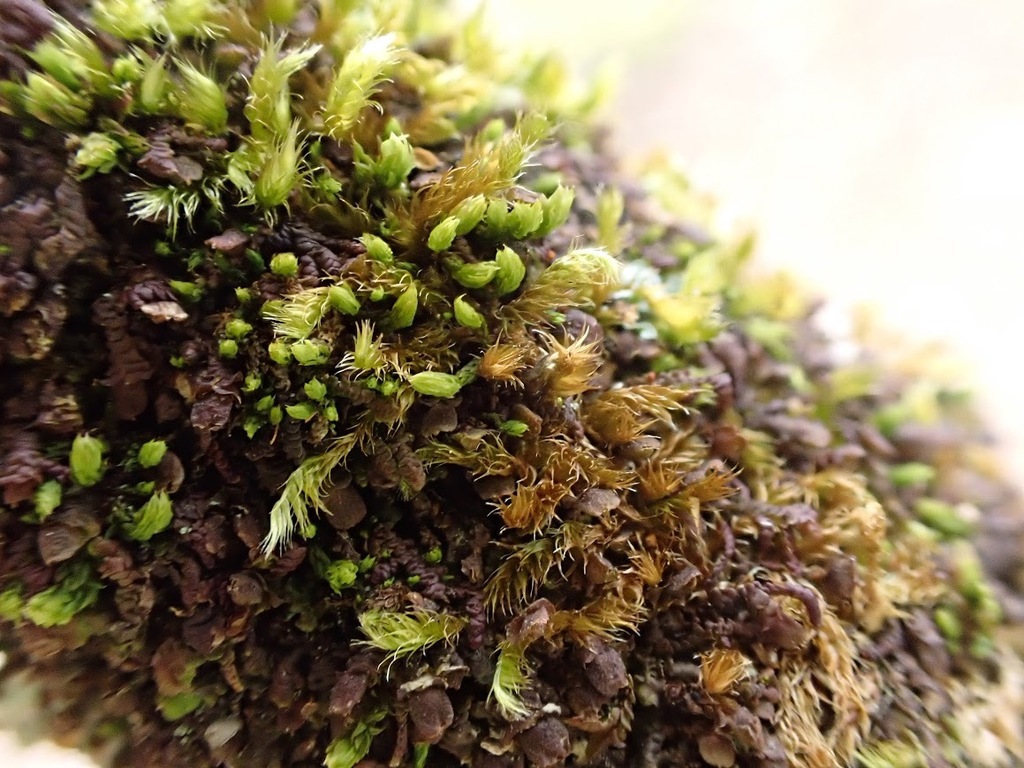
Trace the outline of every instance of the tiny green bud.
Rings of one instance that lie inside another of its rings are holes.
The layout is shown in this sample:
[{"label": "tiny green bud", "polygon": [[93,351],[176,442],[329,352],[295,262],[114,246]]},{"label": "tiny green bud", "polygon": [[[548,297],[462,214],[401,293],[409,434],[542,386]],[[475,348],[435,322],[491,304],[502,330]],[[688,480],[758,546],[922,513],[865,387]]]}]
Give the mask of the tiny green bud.
[{"label": "tiny green bud", "polygon": [[297,123],[293,123],[287,134],[271,145],[264,154],[264,160],[252,190],[254,200],[266,209],[285,204],[296,186],[299,179],[300,149]]},{"label": "tiny green bud", "polygon": [[935,479],[936,471],[933,467],[927,464],[916,462],[911,462],[890,467],[889,472],[890,481],[897,487],[907,487],[927,484]]},{"label": "tiny green bud", "polygon": [[276,426],[280,424],[283,418],[283,410],[280,406],[276,405],[268,411],[268,421],[271,426]]},{"label": "tiny green bud", "polygon": [[70,126],[74,127],[86,125],[92,104],[89,98],[73,91],[49,75],[44,75],[37,72],[29,72],[22,90],[22,102],[26,111],[34,117],[45,123],[58,127]]},{"label": "tiny green bud", "polygon": [[218,352],[220,356],[226,359],[232,359],[236,357],[239,350],[239,346],[237,341],[233,339],[223,339],[219,341],[218,348]]},{"label": "tiny green bud", "polygon": [[973,530],[971,523],[963,518],[951,504],[932,498],[919,498],[914,505],[914,510],[921,521],[930,527],[948,537],[955,538],[969,536]]},{"label": "tiny green bud", "polygon": [[253,300],[254,295],[251,289],[242,287],[235,288],[235,296],[237,301],[241,304],[247,304]]},{"label": "tiny green bud", "polygon": [[493,236],[499,237],[511,234],[512,226],[510,220],[511,214],[508,202],[503,199],[496,199],[489,202],[484,219],[489,233]]},{"label": "tiny green bud", "polygon": [[75,155],[74,162],[82,171],[80,178],[87,178],[96,173],[108,173],[115,167],[121,147],[119,143],[105,133],[94,132],[87,135]]},{"label": "tiny green bud", "polygon": [[518,203],[514,205],[508,220],[511,230],[511,236],[517,239],[526,238],[541,226],[544,217],[543,202],[538,200],[532,203]]},{"label": "tiny green bud", "polygon": [[574,201],[575,193],[573,189],[559,185],[554,191],[543,200],[543,219],[541,225],[534,234],[541,237],[549,234],[567,221]]},{"label": "tiny green bud", "polygon": [[328,403],[323,409],[322,414],[325,420],[329,422],[337,422],[339,415],[337,408],[334,403]]},{"label": "tiny green bud", "polygon": [[291,23],[298,11],[298,0],[264,0],[263,8],[268,18],[272,23],[282,25],[287,25]]},{"label": "tiny green bud", "polygon": [[266,395],[258,400],[255,406],[257,412],[266,413],[272,408],[275,402],[275,399],[273,395]]},{"label": "tiny green bud", "polygon": [[249,394],[257,391],[262,384],[262,377],[256,373],[248,373],[243,380],[242,391],[244,393]]},{"label": "tiny green bud", "polygon": [[484,316],[472,306],[463,295],[456,298],[453,306],[455,318],[459,324],[465,327],[476,329],[482,328],[484,324]]},{"label": "tiny green bud", "polygon": [[412,325],[415,317],[418,306],[418,294],[416,285],[414,284],[405,289],[395,302],[389,315],[390,324],[392,328],[397,329],[405,328]]},{"label": "tiny green bud", "polygon": [[394,189],[401,185],[415,166],[415,159],[413,149],[407,136],[398,134],[390,136],[381,143],[379,159],[375,165],[375,175],[380,184],[389,189]]},{"label": "tiny green bud", "polygon": [[243,424],[243,429],[250,440],[251,440],[263,425],[263,420],[257,417],[248,417]]},{"label": "tiny green bud", "polygon": [[194,691],[186,691],[173,695],[159,695],[156,705],[165,721],[172,722],[179,720],[200,708],[204,703],[201,695]]},{"label": "tiny green bud", "polygon": [[37,521],[43,521],[59,507],[62,500],[62,487],[58,480],[50,480],[41,484],[36,490],[34,494],[35,517]]},{"label": "tiny green bud", "polygon": [[516,420],[509,420],[501,423],[500,428],[501,432],[516,437],[521,437],[527,432],[529,427],[527,423]]},{"label": "tiny green bud", "polygon": [[368,322],[364,322],[359,325],[356,333],[353,354],[353,365],[359,370],[376,370],[384,365],[384,356],[379,346],[374,339],[372,326]]},{"label": "tiny green bud", "polygon": [[368,255],[372,260],[384,263],[391,263],[394,259],[392,250],[389,244],[384,240],[378,236],[370,233],[365,233],[359,240],[366,249]]},{"label": "tiny green bud", "polygon": [[374,288],[371,292],[370,297],[371,301],[376,302],[382,301],[387,294],[383,288],[379,286]]},{"label": "tiny green bud", "polygon": [[413,586],[417,585],[421,580],[422,577],[414,574],[407,577],[406,581],[408,585]]},{"label": "tiny green bud", "polygon": [[499,264],[491,260],[491,262],[483,262],[463,264],[457,267],[453,272],[453,278],[462,286],[473,289],[478,289],[487,285],[499,273]]},{"label": "tiny green bud", "polygon": [[292,361],[292,353],[288,344],[280,341],[273,341],[268,346],[268,354],[272,361],[279,365],[286,365]]},{"label": "tiny green bud", "polygon": [[460,224],[459,219],[453,216],[449,216],[432,229],[428,238],[428,247],[435,252],[440,252],[449,248],[452,244],[456,235],[457,230]]},{"label": "tiny green bud", "polygon": [[494,262],[497,266],[497,278],[494,285],[500,295],[505,295],[518,289],[526,275],[526,269],[522,259],[516,252],[506,246],[497,252]]},{"label": "tiny green bud", "polygon": [[441,547],[435,547],[430,550],[423,556],[426,563],[434,565],[440,563],[443,557],[443,553]]},{"label": "tiny green bud", "polygon": [[73,439],[69,460],[71,476],[76,483],[84,487],[89,487],[98,483],[104,473],[103,462],[103,455],[105,447],[101,440],[86,434],[79,434]]},{"label": "tiny green bud", "polygon": [[314,401],[321,401],[327,396],[327,388],[324,383],[317,379],[312,379],[304,385],[303,389],[307,397]]},{"label": "tiny green bud", "polygon": [[182,78],[182,92],[178,100],[178,111],[180,116],[188,122],[200,125],[217,134],[222,133],[227,125],[228,113],[224,93],[216,80],[187,63],[181,62],[178,67]]},{"label": "tiny green bud", "polygon": [[305,366],[325,364],[329,358],[330,350],[327,344],[317,340],[305,339],[290,344],[290,350],[292,355],[299,364]]},{"label": "tiny green bud", "polygon": [[164,0],[163,7],[163,20],[173,36],[184,37],[192,35],[198,36],[203,33],[205,25],[214,8],[214,0]]},{"label": "tiny green bud", "polygon": [[167,493],[163,491],[157,491],[149,499],[133,516],[127,527],[126,533],[131,538],[138,541],[148,541],[155,535],[167,529],[171,523],[173,516],[173,510],[171,501]]},{"label": "tiny green bud", "polygon": [[355,315],[359,312],[361,305],[351,288],[347,284],[342,283],[332,286],[328,290],[328,303],[334,309],[348,315]]},{"label": "tiny green bud", "polygon": [[155,488],[155,481],[145,481],[136,484],[133,489],[138,493],[147,495],[152,493]]},{"label": "tiny green bud", "polygon": [[957,613],[951,608],[947,606],[940,606],[935,609],[933,616],[936,626],[944,638],[949,641],[956,643],[962,638],[963,632],[963,628]]},{"label": "tiny green bud", "polygon": [[111,68],[111,73],[116,81],[120,83],[133,83],[138,81],[144,76],[144,71],[141,63],[137,57],[133,55],[125,55],[116,58],[112,63]]},{"label": "tiny green bud", "polygon": [[295,277],[298,273],[298,260],[294,253],[286,252],[284,253],[279,253],[273,256],[270,263],[270,269],[273,274],[284,277]]},{"label": "tiny green bud", "polygon": [[474,195],[462,201],[452,214],[459,222],[456,231],[456,235],[464,235],[472,230],[479,224],[487,210],[488,203],[484,195]]},{"label": "tiny green bud", "polygon": [[500,118],[495,118],[491,120],[480,130],[479,135],[482,140],[486,142],[490,142],[495,141],[500,138],[507,130],[507,126],[504,120]]},{"label": "tiny green bud", "polygon": [[556,171],[551,171],[540,174],[532,180],[529,186],[534,191],[549,197],[555,194],[562,185],[564,178],[563,174]]},{"label": "tiny green bud", "polygon": [[236,318],[229,321],[225,327],[225,332],[231,339],[241,339],[248,335],[253,330],[253,326],[249,323],[239,318]]},{"label": "tiny green bud", "polygon": [[169,287],[177,294],[188,301],[195,302],[201,299],[203,294],[203,287],[196,283],[185,281],[172,280],[168,282]]},{"label": "tiny green bud", "polygon": [[462,386],[458,378],[454,375],[438,372],[428,371],[415,374],[407,379],[413,389],[421,394],[441,398],[452,398],[458,393]]},{"label": "tiny green bud", "polygon": [[317,408],[315,404],[309,401],[304,401],[286,407],[285,410],[290,417],[303,421],[308,421],[317,413]]},{"label": "tiny green bud", "polygon": [[150,468],[155,467],[160,464],[167,450],[167,445],[165,441],[161,440],[150,440],[140,446],[138,454],[138,460],[140,465],[144,468]]},{"label": "tiny green bud", "polygon": [[140,86],[138,90],[137,101],[143,112],[147,114],[159,114],[166,110],[171,85],[168,73],[164,65],[165,59],[161,57],[148,63],[145,69]]},{"label": "tiny green bud", "polygon": [[331,588],[334,592],[340,594],[342,590],[355,584],[359,571],[359,567],[355,562],[344,560],[332,563],[324,570],[324,576]]},{"label": "tiny green bud", "polygon": [[16,623],[20,621],[24,603],[21,593],[21,586],[16,584],[0,592],[0,618],[10,622]]}]

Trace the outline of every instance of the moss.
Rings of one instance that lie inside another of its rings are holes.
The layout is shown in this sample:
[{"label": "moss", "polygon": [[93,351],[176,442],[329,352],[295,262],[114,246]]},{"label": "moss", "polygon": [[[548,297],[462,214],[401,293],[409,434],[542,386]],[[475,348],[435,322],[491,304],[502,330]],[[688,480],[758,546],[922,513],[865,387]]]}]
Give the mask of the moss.
[{"label": "moss", "polygon": [[463,20],[442,3],[405,0],[94,0],[54,18],[30,0],[13,37],[0,7],[0,316],[0,642],[13,670],[26,669],[42,685],[64,739],[98,751],[109,734],[127,733],[117,766],[546,766],[1000,766],[1024,759],[1016,643],[1024,519],[1014,495],[978,461],[983,429],[948,383],[888,370],[871,353],[839,367],[815,321],[815,303],[790,278],[747,273],[753,238],[716,238],[707,202],[666,162],[633,179],[619,175],[590,116],[595,96],[575,96],[558,60],[506,54],[489,42],[479,15]]}]

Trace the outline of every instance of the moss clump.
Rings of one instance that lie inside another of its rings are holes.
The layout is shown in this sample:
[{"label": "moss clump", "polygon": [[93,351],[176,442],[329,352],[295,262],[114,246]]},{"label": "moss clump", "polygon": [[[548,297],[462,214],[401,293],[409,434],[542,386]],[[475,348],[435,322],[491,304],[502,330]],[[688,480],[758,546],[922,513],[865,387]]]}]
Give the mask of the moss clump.
[{"label": "moss clump", "polygon": [[9,673],[26,669],[41,683],[60,740],[110,754],[117,766],[461,766],[998,766],[1022,760],[1019,629],[1022,520],[1012,494],[987,474],[969,410],[954,390],[862,360],[838,367],[807,300],[783,278],[746,278],[749,243],[714,240],[684,179],[661,167],[634,181],[619,176],[587,118],[594,98],[571,93],[552,59],[510,59],[487,40],[478,17],[457,20],[442,4],[409,0],[99,0],[77,4],[15,0],[0,7],[0,456],[0,637]]}]

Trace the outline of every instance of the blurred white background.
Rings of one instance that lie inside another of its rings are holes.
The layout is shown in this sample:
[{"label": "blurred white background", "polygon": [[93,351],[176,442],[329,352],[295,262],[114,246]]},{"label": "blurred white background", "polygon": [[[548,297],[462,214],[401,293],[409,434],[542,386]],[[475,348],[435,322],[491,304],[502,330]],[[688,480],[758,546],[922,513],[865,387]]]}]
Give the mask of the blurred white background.
[{"label": "blurred white background", "polygon": [[[1024,475],[1024,401],[1019,380],[1024,329],[1024,106],[1024,2],[1014,0],[778,0],[766,4],[747,0],[628,0],[492,0],[493,28],[512,45],[560,49],[586,75],[610,59],[621,67],[619,94],[610,113],[621,153],[630,158],[664,147],[681,158],[697,185],[717,196],[732,215],[760,231],[760,262],[790,269],[842,306],[870,301],[886,324],[919,339],[944,341],[965,361],[964,377],[974,385],[1007,452],[1006,465],[1020,483]],[[0,732],[0,766],[70,767],[89,763],[40,745],[25,751]]]}]

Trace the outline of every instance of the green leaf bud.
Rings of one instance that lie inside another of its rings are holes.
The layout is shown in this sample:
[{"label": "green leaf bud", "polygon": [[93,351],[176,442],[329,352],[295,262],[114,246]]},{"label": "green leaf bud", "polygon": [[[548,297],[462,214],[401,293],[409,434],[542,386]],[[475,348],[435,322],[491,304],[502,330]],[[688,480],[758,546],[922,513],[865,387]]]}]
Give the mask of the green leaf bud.
[{"label": "green leaf bud", "polygon": [[339,418],[339,414],[336,405],[333,403],[328,403],[323,409],[322,414],[325,420],[329,422],[336,422]]},{"label": "green leaf bud", "polygon": [[342,283],[329,287],[327,296],[329,305],[334,309],[348,315],[355,315],[359,312],[361,305],[352,289],[347,284]]},{"label": "green leaf bud", "polygon": [[463,386],[455,375],[438,372],[427,371],[414,374],[408,380],[413,389],[421,394],[439,398],[450,398],[455,396]]},{"label": "green leaf bud", "polygon": [[416,285],[414,284],[405,289],[395,302],[389,315],[390,324],[392,328],[397,329],[405,328],[412,325],[415,317],[418,306],[418,294]]},{"label": "green leaf bud", "polygon": [[333,562],[324,569],[324,576],[333,591],[339,594],[346,588],[353,586],[356,582],[359,571],[358,565],[353,561],[341,560],[343,561]]},{"label": "green leaf bud", "polygon": [[534,232],[535,236],[546,236],[566,222],[571,212],[575,194],[573,189],[559,185],[556,190],[543,200],[543,219],[539,228]]},{"label": "green leaf bud", "polygon": [[93,20],[98,27],[116,37],[126,40],[142,40],[151,38],[153,29],[159,24],[160,9],[155,0],[95,0],[92,10]]},{"label": "green leaf bud", "polygon": [[284,277],[295,277],[298,273],[298,260],[294,253],[288,252],[283,252],[273,256],[270,263],[270,269],[273,274]]},{"label": "green leaf bud", "polygon": [[98,483],[104,474],[103,457],[105,447],[103,442],[99,439],[86,434],[79,434],[73,439],[69,460],[71,476],[78,485],[85,487],[90,487]]},{"label": "green leaf bud", "polygon": [[59,571],[57,583],[32,597],[25,603],[22,613],[24,617],[38,626],[46,628],[68,624],[76,614],[89,607],[96,601],[100,588],[99,584],[94,581],[88,565],[84,563],[74,563]]},{"label": "green leaf bud", "polygon": [[248,304],[253,300],[254,296],[253,292],[250,288],[238,287],[235,290],[235,296],[237,301],[241,304]]},{"label": "green leaf bud", "polygon": [[189,64],[181,61],[179,69],[182,79],[182,91],[178,99],[178,114],[188,122],[202,126],[216,134],[222,133],[227,126],[228,114],[225,96],[217,81]]},{"label": "green leaf bud", "polygon": [[358,326],[355,338],[353,354],[353,364],[355,368],[362,370],[375,370],[381,368],[385,361],[383,353],[379,345],[373,337],[373,329],[369,322],[363,322]]},{"label": "green leaf bud", "polygon": [[383,263],[391,263],[394,259],[392,250],[389,244],[384,240],[378,236],[370,233],[367,233],[358,239],[366,249],[368,258]]},{"label": "green leaf bud", "polygon": [[499,272],[499,263],[492,262],[484,262],[461,264],[453,271],[453,278],[462,286],[473,289],[484,288]]},{"label": "green leaf bud", "polygon": [[491,201],[488,205],[484,219],[489,234],[494,237],[502,237],[510,234],[512,229],[512,225],[510,221],[511,215],[508,202],[503,199],[496,199]]},{"label": "green leaf bud", "polygon": [[298,135],[298,125],[296,121],[285,135],[268,147],[264,153],[263,162],[252,190],[252,197],[261,207],[269,209],[286,203],[299,182],[301,153]]},{"label": "green leaf bud", "polygon": [[120,83],[135,83],[142,79],[145,71],[142,64],[136,56],[132,55],[125,55],[115,58],[111,66],[111,73],[115,80]]},{"label": "green leaf bud", "polygon": [[963,633],[963,628],[958,615],[953,609],[947,606],[940,606],[935,609],[933,616],[936,626],[943,637],[947,640],[955,643],[961,640]]},{"label": "green leaf bud", "polygon": [[275,400],[274,395],[266,395],[258,400],[255,406],[257,412],[266,413],[273,407]]},{"label": "green leaf bud", "polygon": [[501,423],[500,427],[500,431],[511,436],[517,437],[521,437],[527,432],[529,427],[527,423],[516,420],[509,420]]},{"label": "green leaf bud", "polygon": [[167,493],[163,491],[158,491],[151,496],[144,505],[135,512],[126,528],[126,532],[129,537],[138,541],[148,541],[155,535],[165,530],[170,526],[173,516],[172,503]]},{"label": "green leaf bud", "polygon": [[275,405],[268,411],[268,421],[270,425],[276,427],[281,423],[284,414],[283,409],[279,406]]},{"label": "green leaf bud", "polygon": [[243,424],[243,429],[249,439],[251,440],[263,425],[263,420],[257,417],[248,417]]},{"label": "green leaf bud", "polygon": [[317,412],[317,406],[312,402],[306,401],[286,406],[285,410],[288,415],[298,420],[304,421],[309,421]]},{"label": "green leaf bud", "polygon": [[162,20],[171,34],[178,37],[197,36],[211,36],[212,32],[208,24],[209,18],[215,9],[214,0],[164,0],[162,11]]},{"label": "green leaf bud", "polygon": [[0,592],[0,618],[9,622],[16,623],[20,622],[24,605],[24,601],[21,594],[21,586],[16,584]]},{"label": "green leaf bud", "polygon": [[488,203],[484,195],[474,195],[462,201],[452,214],[459,222],[455,232],[457,236],[465,235],[476,227],[483,218],[487,210]]},{"label": "green leaf bud", "polygon": [[914,505],[914,510],[920,520],[928,526],[948,537],[955,538],[965,537],[971,534],[974,528],[971,522],[963,518],[953,506],[936,498],[919,498]]},{"label": "green leaf bud", "polygon": [[218,348],[218,354],[225,359],[234,359],[237,355],[239,350],[239,346],[237,341],[233,339],[223,339],[219,341]]},{"label": "green leaf bud", "polygon": [[40,522],[44,520],[60,506],[62,499],[62,487],[58,480],[49,480],[39,485],[34,494],[35,519]]},{"label": "green leaf bud", "polygon": [[497,252],[494,260],[497,267],[497,278],[495,282],[495,287],[499,295],[505,295],[513,292],[519,288],[526,274],[526,267],[521,257],[507,245]]},{"label": "green leaf bud", "polygon": [[449,216],[439,223],[430,233],[428,239],[428,247],[435,252],[440,252],[449,248],[453,242],[460,222],[455,216]]},{"label": "green leaf bud", "polygon": [[22,102],[25,109],[29,114],[43,122],[56,127],[77,127],[86,124],[92,104],[88,97],[74,92],[64,85],[56,81],[52,76],[31,72],[27,77],[22,92]]},{"label": "green leaf bud", "polygon": [[517,239],[522,239],[528,237],[542,225],[544,215],[543,202],[538,200],[532,203],[519,203],[513,206],[508,218],[511,236]]},{"label": "green leaf bud", "polygon": [[116,166],[119,152],[121,148],[119,143],[105,133],[94,132],[87,135],[75,155],[74,162],[82,171],[80,178],[87,178],[96,173],[108,173]]},{"label": "green leaf bud", "polygon": [[171,85],[170,78],[165,66],[165,57],[151,61],[147,64],[138,90],[137,101],[143,113],[150,114],[160,114],[167,110]]},{"label": "green leaf bud", "polygon": [[312,379],[304,385],[303,389],[307,397],[314,401],[321,401],[327,396],[327,388],[324,383],[317,379]]},{"label": "green leaf bud", "polygon": [[484,324],[484,316],[472,306],[466,299],[464,295],[456,298],[453,305],[454,313],[456,319],[459,324],[465,327],[476,329],[482,328]]},{"label": "green leaf bud", "polygon": [[396,188],[402,184],[415,166],[415,158],[413,149],[406,135],[393,135],[381,142],[379,159],[375,165],[375,176],[380,184],[389,189]]},{"label": "green leaf bud", "polygon": [[292,355],[299,364],[304,366],[319,365],[327,362],[330,354],[330,349],[326,343],[316,340],[308,339],[304,339],[291,344],[290,349]]},{"label": "green leaf bud", "polygon": [[172,280],[167,283],[171,289],[182,298],[192,302],[198,301],[202,298],[203,292],[203,287],[196,283],[185,281]]},{"label": "green leaf bud", "polygon": [[167,450],[167,445],[165,441],[161,440],[150,440],[140,446],[138,454],[138,460],[140,465],[144,468],[153,468],[160,464]]},{"label": "green leaf bud", "polygon": [[243,393],[250,394],[257,391],[262,384],[262,377],[256,373],[248,373],[245,377],[241,388]]},{"label": "green leaf bud", "polygon": [[486,142],[492,142],[497,140],[503,136],[508,129],[508,127],[503,119],[499,118],[495,118],[491,120],[480,130],[479,135],[482,140]]},{"label": "green leaf bud", "polygon": [[225,327],[225,332],[231,339],[241,339],[248,335],[253,330],[253,326],[249,323],[239,318],[236,318],[229,321]]},{"label": "green leaf bud", "polygon": [[279,365],[286,365],[292,361],[292,353],[290,347],[287,343],[280,341],[273,341],[268,346],[268,354],[272,361]]},{"label": "green leaf bud", "polygon": [[927,464],[916,462],[911,462],[893,466],[889,470],[889,479],[896,487],[909,487],[919,485],[926,485],[935,479],[936,473],[935,468]]},{"label": "green leaf bud", "polygon": [[168,696],[160,695],[157,701],[157,707],[165,720],[169,722],[174,722],[190,714],[200,708],[204,702],[201,695],[193,691],[187,691]]},{"label": "green leaf bud", "polygon": [[434,565],[439,564],[443,558],[443,550],[439,547],[435,547],[425,553],[424,558],[426,563]]},{"label": "green leaf bud", "polygon": [[298,0],[264,0],[263,7],[268,18],[272,23],[282,25],[287,25],[291,23],[298,11]]}]

